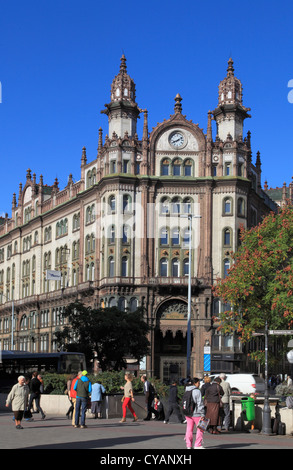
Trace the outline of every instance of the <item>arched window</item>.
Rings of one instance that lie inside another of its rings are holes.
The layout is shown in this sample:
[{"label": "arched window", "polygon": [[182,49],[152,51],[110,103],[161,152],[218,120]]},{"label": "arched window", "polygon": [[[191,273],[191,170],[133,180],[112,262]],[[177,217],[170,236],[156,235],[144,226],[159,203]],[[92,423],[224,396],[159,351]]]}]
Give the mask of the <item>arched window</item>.
[{"label": "arched window", "polygon": [[138,308],[138,300],[135,298],[131,298],[130,303],[130,311],[133,312],[137,310]]},{"label": "arched window", "polygon": [[228,197],[224,199],[223,204],[223,211],[224,215],[232,215],[232,201],[230,197]]},{"label": "arched window", "polygon": [[168,198],[162,198],[161,203],[161,214],[169,214],[169,202]]},{"label": "arched window", "polygon": [[189,246],[190,236],[190,230],[189,228],[185,228],[183,232],[183,246],[187,247]]},{"label": "arched window", "polygon": [[130,230],[129,226],[125,225],[123,225],[122,232],[122,243],[129,243],[130,241]]},{"label": "arched window", "polygon": [[179,245],[180,243],[180,233],[179,228],[173,228],[171,234],[171,241],[172,245]]},{"label": "arched window", "polygon": [[168,237],[168,230],[165,226],[164,228],[161,228],[160,233],[160,244],[163,245],[167,245],[169,244]]},{"label": "arched window", "polygon": [[184,163],[184,176],[192,176],[192,161],[188,159]]},{"label": "arched window", "polygon": [[128,275],[128,259],[125,255],[123,258],[122,256],[121,267],[121,276],[123,277],[127,277]]},{"label": "arched window", "polygon": [[118,309],[122,312],[127,310],[127,301],[124,297],[120,297],[118,303]]},{"label": "arched window", "polygon": [[180,214],[180,199],[177,197],[176,197],[172,199],[172,213],[175,214]]},{"label": "arched window", "polygon": [[166,258],[162,258],[160,261],[160,276],[163,277],[167,277],[168,275],[168,262]]},{"label": "arched window", "polygon": [[174,159],[173,166],[173,175],[176,176],[181,176],[182,171],[181,169],[182,165],[182,161],[180,159],[176,159],[175,161]]},{"label": "arched window", "polygon": [[161,164],[161,176],[169,176],[170,172],[170,161],[168,159],[164,159]]},{"label": "arched window", "polygon": [[193,202],[191,198],[185,198],[183,201],[183,213],[186,214],[192,214],[192,202]]},{"label": "arched window", "polygon": [[130,195],[124,194],[123,197],[123,214],[125,213],[129,213],[131,210],[131,199]]},{"label": "arched window", "polygon": [[239,216],[244,216],[245,214],[245,202],[243,198],[239,198],[237,203],[238,215]]},{"label": "arched window", "polygon": [[117,301],[115,297],[111,297],[109,300],[109,305],[110,309],[112,307],[116,307],[117,305]]},{"label": "arched window", "polygon": [[108,261],[109,261],[109,277],[114,277],[114,271],[115,265],[114,258],[111,256]]},{"label": "arched window", "polygon": [[228,259],[224,259],[223,266],[223,276],[225,279],[228,275],[228,272],[230,268],[230,260]]},{"label": "arched window", "polygon": [[187,258],[183,260],[183,275],[185,276],[189,275],[189,258]]},{"label": "arched window", "polygon": [[232,237],[231,236],[231,229],[227,228],[225,229],[224,230],[224,238],[223,243],[224,241],[224,246],[231,246]]},{"label": "arched window", "polygon": [[115,242],[115,226],[113,225],[111,225],[108,230],[108,234],[109,244],[114,244]]},{"label": "arched window", "polygon": [[109,201],[109,209],[111,213],[115,213],[116,209],[116,200],[115,196],[110,196]]},{"label": "arched window", "polygon": [[172,277],[179,277],[180,273],[180,264],[178,259],[177,258],[173,258],[175,259],[172,259],[172,264],[171,268],[172,270]]}]

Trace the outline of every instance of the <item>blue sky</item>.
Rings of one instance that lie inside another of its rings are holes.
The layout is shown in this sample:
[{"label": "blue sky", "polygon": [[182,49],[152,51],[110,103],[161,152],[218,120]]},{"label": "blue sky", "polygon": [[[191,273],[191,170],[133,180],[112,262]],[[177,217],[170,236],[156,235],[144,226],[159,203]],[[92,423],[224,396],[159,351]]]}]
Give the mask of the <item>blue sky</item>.
[{"label": "blue sky", "polygon": [[[108,129],[107,117],[99,112],[110,99],[111,81],[118,72],[122,53],[126,55],[128,73],[136,82],[137,104],[149,110],[149,129],[173,114],[175,95],[180,92],[182,98],[183,114],[206,131],[208,111],[217,108],[218,83],[225,77],[228,59],[232,55],[236,75],[243,83],[244,105],[251,108],[251,118],[245,122],[245,133],[250,129],[254,162],[259,149],[262,161],[262,185],[266,179],[271,187],[290,183],[293,175],[292,150],[293,105],[288,98],[289,90],[288,83],[293,77],[292,57],[293,43],[293,3],[288,1],[270,2],[261,0],[237,3],[228,0],[203,2],[184,0],[113,1],[39,0],[2,2],[0,14],[0,80],[2,87],[2,101],[0,105],[0,162],[1,166],[0,215],[6,212],[11,216],[12,193],[18,194],[19,182],[25,184],[26,171],[29,167],[38,179],[43,173],[45,184],[52,184],[57,176],[61,190],[67,183],[68,174],[72,173],[75,180],[80,180],[80,160],[83,145],[87,148],[88,162],[96,158],[99,126],[103,128],[104,137]],[[138,131],[141,138],[142,119]]]}]

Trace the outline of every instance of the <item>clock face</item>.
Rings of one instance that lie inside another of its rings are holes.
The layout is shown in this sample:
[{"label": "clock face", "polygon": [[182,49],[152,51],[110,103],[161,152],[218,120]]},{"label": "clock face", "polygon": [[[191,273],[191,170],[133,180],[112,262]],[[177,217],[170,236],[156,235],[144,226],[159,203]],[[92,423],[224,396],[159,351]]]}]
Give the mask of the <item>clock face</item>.
[{"label": "clock face", "polygon": [[172,133],[169,139],[169,141],[172,146],[177,148],[182,146],[184,143],[184,137],[182,133],[177,131],[173,133]]}]

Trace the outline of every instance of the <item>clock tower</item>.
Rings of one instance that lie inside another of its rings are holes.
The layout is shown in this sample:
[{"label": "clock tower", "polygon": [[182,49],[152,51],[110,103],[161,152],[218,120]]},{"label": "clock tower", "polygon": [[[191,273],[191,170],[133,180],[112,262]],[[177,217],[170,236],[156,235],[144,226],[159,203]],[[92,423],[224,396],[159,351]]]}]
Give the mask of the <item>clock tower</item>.
[{"label": "clock tower", "polygon": [[111,87],[111,102],[105,105],[106,110],[100,111],[108,116],[109,126],[109,138],[111,139],[114,133],[119,137],[123,138],[126,131],[129,137],[133,137],[136,133],[137,121],[140,111],[135,101],[136,97],[135,90],[135,84],[134,82],[127,73],[126,60],[124,53],[121,58],[120,70],[113,80]]}]

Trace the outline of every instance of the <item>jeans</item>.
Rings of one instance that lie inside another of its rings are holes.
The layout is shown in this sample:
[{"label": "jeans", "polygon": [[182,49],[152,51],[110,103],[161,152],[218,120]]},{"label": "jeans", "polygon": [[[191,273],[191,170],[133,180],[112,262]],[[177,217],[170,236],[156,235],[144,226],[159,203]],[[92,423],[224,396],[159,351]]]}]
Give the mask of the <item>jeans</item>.
[{"label": "jeans", "polygon": [[[191,448],[192,447],[193,437],[193,433],[194,425],[197,425],[200,419],[200,417],[186,417],[187,424],[186,431],[185,439],[187,448]],[[195,441],[194,448],[199,447],[202,445],[204,431],[200,430],[202,429],[197,428],[196,437]]]},{"label": "jeans", "polygon": [[230,407],[229,403],[224,403],[223,406],[223,421],[222,426],[227,430],[229,430],[230,422]]},{"label": "jeans", "polygon": [[75,425],[78,425],[79,423],[80,411],[81,408],[81,423],[80,421],[81,426],[84,426],[85,424],[85,418],[87,407],[87,398],[80,397],[76,397],[75,414]]},{"label": "jeans", "polygon": [[42,417],[45,416],[45,415],[41,407],[40,406],[40,395],[35,393],[31,393],[29,403],[28,408],[30,411],[33,405],[33,400],[35,400],[35,405],[38,411],[41,412]]}]

